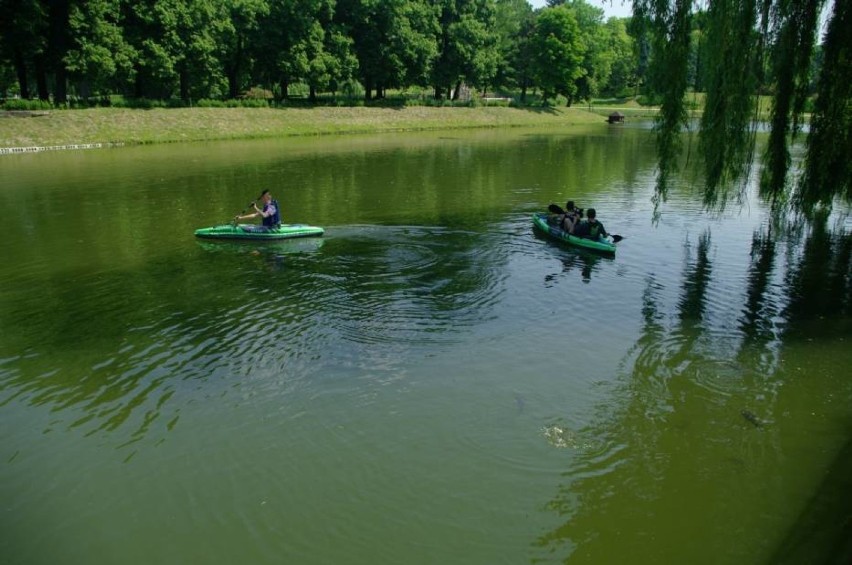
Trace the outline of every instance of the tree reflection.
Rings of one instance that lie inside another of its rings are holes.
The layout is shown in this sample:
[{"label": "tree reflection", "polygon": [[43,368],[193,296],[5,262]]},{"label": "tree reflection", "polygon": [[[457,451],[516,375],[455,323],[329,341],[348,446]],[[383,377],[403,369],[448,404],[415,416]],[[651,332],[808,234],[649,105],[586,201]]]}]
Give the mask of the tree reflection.
[{"label": "tree reflection", "polygon": [[[682,280],[672,316],[666,315],[666,288],[652,276],[647,278],[642,301],[642,328],[635,343],[622,363],[625,378],[614,403],[600,407],[601,417],[580,433],[596,439],[601,448],[574,452],[562,486],[546,507],[560,517],[560,526],[542,534],[534,544],[551,552],[563,551],[566,563],[618,562],[637,555],[654,556],[637,562],[693,562],[696,548],[708,548],[715,562],[735,562],[773,554],[774,545],[759,537],[737,548],[717,541],[730,537],[729,524],[735,519],[738,527],[774,531],[776,541],[783,526],[769,511],[756,512],[748,505],[778,499],[777,469],[786,466],[776,410],[787,390],[789,375],[777,362],[784,349],[803,339],[832,335],[848,336],[852,290],[850,266],[851,239],[842,229],[831,232],[814,226],[802,241],[777,239],[768,227],[754,232],[740,314],[733,331],[721,331],[719,318],[737,296],[714,297],[711,232],[702,233],[695,246],[685,242]],[[809,508],[803,517],[811,531],[838,518],[837,504]],[[795,534],[795,525],[785,541],[801,556],[814,547]],[[754,408],[768,425],[754,429],[739,413],[745,408]],[[846,481],[836,481],[821,496],[828,501]],[[662,537],[691,540],[688,545],[662,542]],[[842,528],[833,528],[828,544],[842,536]],[[833,462],[848,469],[848,453]],[[679,507],[687,514],[678,522]]]}]

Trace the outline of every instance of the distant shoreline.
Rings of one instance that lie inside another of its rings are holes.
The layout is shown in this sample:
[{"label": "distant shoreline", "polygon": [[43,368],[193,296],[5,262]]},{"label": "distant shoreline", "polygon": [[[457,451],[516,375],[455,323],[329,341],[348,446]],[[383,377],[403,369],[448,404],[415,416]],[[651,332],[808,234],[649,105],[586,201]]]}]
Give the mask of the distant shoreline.
[{"label": "distant shoreline", "polygon": [[[398,108],[364,107],[328,107],[273,109],[263,108],[209,108],[145,109],[102,108],[7,114],[0,120],[0,155],[69,149],[88,149],[117,146],[181,142],[271,138],[362,133],[375,133],[455,129],[522,127],[557,127],[594,124],[606,125],[605,116],[606,110],[579,106],[542,108],[486,107],[471,108],[411,106]],[[626,108],[618,110],[630,117],[646,118],[655,114],[653,109]]]}]

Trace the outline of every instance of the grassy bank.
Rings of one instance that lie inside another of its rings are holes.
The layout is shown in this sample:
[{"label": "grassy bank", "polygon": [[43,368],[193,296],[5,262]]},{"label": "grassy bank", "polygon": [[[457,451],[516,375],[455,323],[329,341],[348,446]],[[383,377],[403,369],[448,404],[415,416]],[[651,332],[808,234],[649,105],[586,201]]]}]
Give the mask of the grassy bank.
[{"label": "grassy bank", "polygon": [[396,108],[347,107],[329,107],[274,109],[262,108],[194,108],[142,110],[136,109],[100,108],[81,110],[56,110],[24,116],[0,117],[0,148],[39,147],[104,143],[139,144],[333,134],[468,128],[537,126],[561,126],[604,122],[601,116],[584,108],[518,108],[504,107],[448,108],[415,106]]}]

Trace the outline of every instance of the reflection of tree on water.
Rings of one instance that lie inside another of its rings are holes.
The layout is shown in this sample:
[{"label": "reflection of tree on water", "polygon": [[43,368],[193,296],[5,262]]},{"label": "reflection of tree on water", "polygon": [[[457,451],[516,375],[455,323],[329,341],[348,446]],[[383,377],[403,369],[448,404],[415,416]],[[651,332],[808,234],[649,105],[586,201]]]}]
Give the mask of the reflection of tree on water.
[{"label": "reflection of tree on water", "polygon": [[[787,504],[778,471],[789,463],[781,441],[781,428],[772,412],[784,390],[786,373],[777,373],[779,351],[810,331],[817,319],[827,331],[849,335],[850,295],[850,237],[831,237],[816,228],[800,248],[786,250],[786,270],[777,274],[778,264],[784,264],[785,250],[766,232],[754,233],[741,315],[734,328],[717,327],[720,313],[728,312],[737,296],[716,297],[709,231],[701,236],[694,251],[687,245],[676,316],[665,315],[665,286],[650,276],[643,295],[641,334],[622,365],[626,380],[614,403],[601,408],[603,416],[580,434],[608,447],[597,451],[576,451],[558,493],[547,505],[565,521],[558,527],[541,535],[535,544],[552,552],[561,548],[573,562],[619,562],[636,555],[653,556],[640,562],[693,562],[698,548],[713,549],[712,562],[737,562],[768,554],[789,523],[779,518],[773,504]],[[732,524],[746,531],[774,533],[769,541],[757,535],[741,544],[719,543],[730,536]],[[837,520],[836,507],[809,508],[806,518],[830,523]],[[754,429],[739,413],[751,406],[768,425]],[[841,493],[836,480],[823,498]],[[691,543],[665,543],[664,538],[689,539]],[[851,460],[840,457],[834,464],[849,467]],[[835,527],[835,541],[843,533]]]},{"label": "reflection of tree on water", "polygon": [[816,223],[806,238],[799,256],[791,259],[792,263],[785,277],[789,298],[782,314],[786,322],[785,334],[799,339],[852,334],[852,247],[852,235],[842,232],[838,235],[827,230],[825,223]]},{"label": "reflection of tree on water", "polygon": [[[774,319],[777,314],[777,305],[768,294],[776,261],[776,243],[768,229],[764,232],[757,231],[753,234],[750,257],[751,263],[747,279],[747,297],[739,324],[739,329],[743,336],[739,357],[742,358],[752,352],[757,351],[764,352],[770,349],[770,345],[779,337],[775,329]],[[762,368],[769,369],[772,364],[761,363]]]},{"label": "reflection of tree on water", "polygon": [[[678,302],[678,326],[669,332],[665,326],[665,317],[660,311],[658,295],[663,289],[652,276],[648,279],[643,297],[642,315],[643,327],[636,345],[632,350],[632,374],[627,386],[628,400],[623,413],[589,432],[607,447],[604,453],[579,454],[576,467],[564,475],[570,481],[547,506],[569,520],[557,529],[539,537],[538,545],[551,548],[563,544],[575,547],[575,553],[582,553],[589,562],[606,562],[607,546],[625,542],[628,535],[635,544],[648,543],[655,533],[648,531],[645,501],[662,499],[674,495],[665,483],[647,477],[665,477],[686,441],[671,441],[671,436],[678,438],[691,424],[679,414],[684,403],[690,403],[689,412],[695,413],[694,386],[689,377],[690,357],[701,334],[701,324],[706,308],[706,292],[713,272],[709,254],[711,238],[708,231],[700,236],[694,258],[689,241],[685,245],[685,261],[681,296]],[[575,476],[585,477],[574,481]]]}]

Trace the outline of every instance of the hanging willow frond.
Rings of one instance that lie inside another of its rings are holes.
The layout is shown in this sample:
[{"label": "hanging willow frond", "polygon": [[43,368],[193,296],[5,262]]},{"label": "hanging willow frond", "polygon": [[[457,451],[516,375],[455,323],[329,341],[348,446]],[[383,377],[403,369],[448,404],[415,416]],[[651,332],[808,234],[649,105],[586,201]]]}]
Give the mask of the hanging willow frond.
[{"label": "hanging willow frond", "polygon": [[837,0],[830,18],[823,48],[824,58],[810,134],[807,143],[807,155],[805,169],[796,199],[797,206],[807,215],[811,215],[815,206],[820,205],[830,207],[835,197],[839,196],[848,203],[852,202],[852,113],[852,43],[849,38],[849,31],[852,27],[852,0]]},{"label": "hanging willow frond", "polygon": [[[708,85],[705,106],[701,121],[700,145],[705,167],[705,180],[704,203],[706,207],[723,206],[728,198],[727,187],[746,176],[753,157],[756,137],[756,120],[757,96],[763,53],[762,37],[755,29],[759,7],[756,0],[717,0],[711,3],[708,13],[707,45],[705,64]],[[736,68],[740,72],[730,72]]]},{"label": "hanging willow frond", "polygon": [[[791,161],[789,143],[802,129],[811,81],[810,72],[817,39],[818,18],[826,0],[715,0],[707,3],[707,27],[698,34],[709,47],[702,52],[701,77],[696,77],[696,85],[706,85],[706,103],[701,121],[700,147],[705,169],[704,206],[722,207],[730,197],[731,186],[739,186],[738,197],[742,195],[746,179],[753,161],[758,120],[758,94],[767,90],[771,91],[770,130],[762,164],[759,193],[779,210],[788,202],[807,214],[816,206],[828,207],[839,197],[852,204],[852,89],[852,42],[847,30],[852,29],[852,0],[833,0],[834,10],[824,46],[824,60],[802,174],[795,195],[790,177]],[[686,91],[692,15],[690,0],[635,0],[634,5],[634,28],[649,34],[653,62],[647,85],[662,103],[656,124],[659,175],[654,198],[656,218],[681,154],[680,134],[687,120],[684,96]]]},{"label": "hanging willow frond", "polygon": [[687,87],[687,76],[690,42],[691,0],[637,0],[634,4],[634,14],[648,23],[652,36],[652,48],[654,55],[652,72],[661,100],[660,111],[656,119],[657,143],[659,170],[656,188],[655,204],[665,200],[670,175],[677,171],[677,160],[680,154],[680,131],[686,125],[687,113],[684,98]]},{"label": "hanging willow frond", "polygon": [[761,195],[773,202],[778,202],[787,187],[787,175],[790,164],[788,138],[799,131],[807,97],[808,75],[814,48],[819,14],[824,0],[778,0],[773,9],[773,22],[777,37],[773,56],[776,76],[776,83],[770,122],[771,128],[766,155],[766,163],[761,180]]}]

